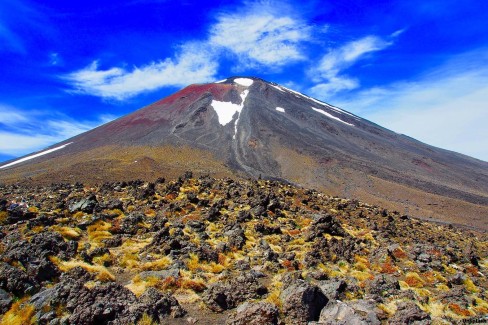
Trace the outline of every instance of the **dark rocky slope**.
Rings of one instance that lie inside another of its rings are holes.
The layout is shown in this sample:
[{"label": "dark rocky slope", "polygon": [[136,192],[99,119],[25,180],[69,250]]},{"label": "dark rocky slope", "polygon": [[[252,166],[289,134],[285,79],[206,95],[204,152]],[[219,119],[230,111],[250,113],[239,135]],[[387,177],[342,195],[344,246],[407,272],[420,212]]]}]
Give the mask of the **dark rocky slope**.
[{"label": "dark rocky slope", "polygon": [[12,185],[0,187],[0,302],[1,324],[175,324],[308,324],[444,324],[464,321],[482,321],[488,314],[488,239],[485,234],[421,221],[407,215],[354,200],[343,199],[273,181],[246,181],[205,177],[193,178],[190,172],[175,181],[150,183],[139,181],[108,183],[95,187],[78,184],[62,184],[34,187]]}]

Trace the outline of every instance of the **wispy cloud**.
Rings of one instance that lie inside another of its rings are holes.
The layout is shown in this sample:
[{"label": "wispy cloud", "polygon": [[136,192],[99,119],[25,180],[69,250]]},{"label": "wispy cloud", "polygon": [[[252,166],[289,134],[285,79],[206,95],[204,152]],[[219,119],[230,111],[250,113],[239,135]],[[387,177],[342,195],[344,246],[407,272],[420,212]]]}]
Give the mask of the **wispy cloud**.
[{"label": "wispy cloud", "polygon": [[[379,37],[370,35],[354,41],[347,43],[336,49],[332,49],[322,57],[318,65],[310,70],[309,74],[317,84],[309,90],[313,95],[322,97],[329,96],[343,90],[349,90],[357,88],[360,84],[358,80],[341,74],[345,70],[353,65],[358,61],[367,57],[367,54],[385,49],[390,46],[393,42],[384,40]],[[396,36],[402,33],[397,33]]]},{"label": "wispy cloud", "polygon": [[116,67],[104,70],[99,69],[97,60],[87,67],[63,77],[72,84],[76,92],[88,94],[106,98],[111,98],[120,100],[131,97],[140,93],[153,90],[167,86],[185,86],[191,83],[204,82],[215,80],[217,68],[217,62],[214,61],[213,54],[202,46],[197,44],[186,44],[182,49],[180,54],[173,59],[169,58],[159,62],[153,62],[141,67],[135,67],[129,71],[122,68]]},{"label": "wispy cloud", "polygon": [[[269,69],[276,69],[288,64],[306,58],[300,45],[312,39],[312,28],[298,18],[283,14],[281,5],[274,6],[269,2],[245,2],[246,9],[238,13],[219,13],[215,23],[209,26],[208,36],[201,40],[189,41],[182,46],[179,53],[173,58],[167,58],[158,62],[152,62],[142,66],[129,69],[121,67],[113,67],[106,69],[101,69],[97,60],[81,70],[75,71],[62,77],[73,87],[75,92],[106,98],[121,100],[149,91],[168,86],[183,86],[197,82],[207,82],[215,79],[220,65],[220,59],[230,53],[234,55],[238,63],[234,67],[248,68],[260,66]],[[324,26],[318,26],[318,33],[324,33]]]},{"label": "wispy cloud", "polygon": [[21,156],[44,148],[57,142],[65,140],[114,119],[116,116],[104,115],[100,116],[94,120],[78,121],[60,114],[56,114],[52,112],[32,111],[16,109],[10,106],[0,105],[0,120],[4,121],[8,121],[8,126],[0,124],[0,155],[11,156]]},{"label": "wispy cloud", "polygon": [[236,55],[240,63],[247,66],[264,65],[272,67],[279,67],[294,61],[300,60],[306,58],[300,47],[300,44],[311,39],[312,28],[303,22],[295,18],[281,15],[267,5],[258,4],[250,7],[244,14],[233,13],[229,14],[228,13],[219,15],[217,19],[217,23],[211,27],[209,43],[213,46],[222,47]]},{"label": "wispy cloud", "polygon": [[448,63],[435,69],[414,81],[399,82],[381,87],[363,90],[344,99],[339,95],[334,98],[333,103],[397,132],[411,136],[429,144],[459,152],[488,161],[488,129],[486,125],[488,118],[488,112],[486,104],[486,94],[488,94],[488,69],[484,63],[488,57],[488,49],[463,55]]}]

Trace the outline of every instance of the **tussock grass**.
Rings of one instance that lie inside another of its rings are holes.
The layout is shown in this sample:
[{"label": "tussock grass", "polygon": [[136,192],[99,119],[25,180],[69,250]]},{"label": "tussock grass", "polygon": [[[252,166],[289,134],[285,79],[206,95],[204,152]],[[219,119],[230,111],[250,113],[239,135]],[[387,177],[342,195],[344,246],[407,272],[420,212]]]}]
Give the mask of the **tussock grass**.
[{"label": "tussock grass", "polygon": [[34,306],[25,303],[28,298],[26,297],[14,303],[8,311],[3,316],[0,321],[0,325],[29,325],[38,323],[35,317],[35,310]]},{"label": "tussock grass", "polygon": [[80,238],[81,236],[81,230],[77,228],[73,228],[64,226],[54,226],[53,225],[52,230],[57,232],[61,234],[65,239],[72,240],[76,240]]},{"label": "tussock grass", "polygon": [[225,266],[217,263],[213,262],[208,263],[200,261],[199,260],[198,256],[195,254],[191,253],[189,254],[189,258],[187,261],[187,268],[192,272],[196,272],[200,271],[214,273],[218,273],[222,272],[225,268]]},{"label": "tussock grass", "polygon": [[128,285],[124,286],[132,292],[137,296],[139,297],[141,294],[145,292],[147,288],[156,286],[160,283],[160,279],[156,277],[151,277],[151,276],[143,279],[138,275],[136,275],[131,281]]},{"label": "tussock grass", "polygon": [[479,292],[479,289],[470,278],[466,278],[466,281],[465,279],[464,284],[466,288],[469,292],[475,293]]},{"label": "tussock grass", "polygon": [[145,271],[148,270],[156,271],[159,270],[163,270],[165,269],[172,264],[172,262],[171,258],[167,257],[162,257],[162,258],[149,262],[147,262],[141,265],[141,269]]},{"label": "tussock grass", "polygon": [[81,267],[90,273],[95,273],[98,280],[102,282],[106,282],[115,281],[115,276],[105,267],[101,265],[95,265],[89,264],[85,262],[76,260],[64,261],[61,260],[57,257],[51,255],[50,260],[63,272],[67,272],[72,269],[76,267]]},{"label": "tussock grass", "polygon": [[101,220],[94,224],[87,227],[88,237],[89,240],[91,244],[96,243],[100,243],[103,239],[107,239],[112,237],[112,234],[108,231],[111,227],[113,225],[109,223]]},{"label": "tussock grass", "polygon": [[281,281],[281,276],[282,275],[278,274],[274,276],[270,287],[272,288],[265,300],[266,301],[275,305],[280,309],[282,308],[282,302],[280,298],[280,297],[282,290],[283,284]]},{"label": "tussock grass", "polygon": [[124,241],[120,247],[115,248],[111,249],[111,253],[112,253],[114,257],[114,261],[116,261],[117,265],[130,270],[137,270],[141,265],[139,254],[140,251],[151,242],[152,238],[140,239],[136,239],[132,238]]},{"label": "tussock grass", "polygon": [[137,321],[136,325],[157,325],[157,323],[146,313],[144,313],[139,321]]},{"label": "tussock grass", "polygon": [[424,286],[425,282],[416,272],[408,272],[405,277],[405,283],[411,288],[421,288]]}]

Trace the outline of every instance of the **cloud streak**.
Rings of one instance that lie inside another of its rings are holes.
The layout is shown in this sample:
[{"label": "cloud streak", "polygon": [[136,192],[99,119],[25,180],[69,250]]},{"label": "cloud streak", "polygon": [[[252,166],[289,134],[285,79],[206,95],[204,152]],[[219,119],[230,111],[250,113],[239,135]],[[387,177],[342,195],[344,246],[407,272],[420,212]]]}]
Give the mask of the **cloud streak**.
[{"label": "cloud streak", "polygon": [[200,46],[188,44],[183,47],[182,51],[176,58],[172,59],[168,58],[159,62],[154,62],[141,67],[135,67],[129,71],[121,68],[115,67],[105,70],[99,69],[97,60],[93,62],[87,67],[63,77],[73,85],[75,92],[113,99],[122,100],[136,95],[140,93],[150,91],[167,86],[185,86],[191,83],[202,82],[207,82],[215,79],[215,75],[217,70],[217,64],[214,60],[211,52],[207,51]]},{"label": "cloud streak", "polygon": [[358,61],[367,57],[368,54],[382,50],[392,45],[392,41],[387,41],[375,36],[370,35],[354,41],[347,43],[336,49],[332,49],[321,58],[318,66],[310,70],[309,73],[317,84],[309,90],[313,95],[321,97],[327,97],[343,90],[350,90],[360,87],[359,80],[340,74],[345,70],[353,65]]},{"label": "cloud streak", "polygon": [[286,64],[306,58],[300,47],[300,44],[311,39],[311,27],[293,18],[285,16],[280,16],[264,11],[254,9],[245,15],[233,14],[223,14],[219,16],[216,24],[211,27],[209,42],[211,46],[217,47],[221,47],[235,55],[239,61],[249,67],[260,65],[275,67],[280,67]]},{"label": "cloud streak", "polygon": [[13,156],[19,156],[34,152],[56,143],[67,139],[89,130],[95,127],[113,120],[114,116],[103,115],[94,120],[88,121],[76,121],[70,118],[63,116],[54,116],[52,112],[26,111],[22,111],[9,106],[0,105],[0,118],[11,114],[8,120],[8,127],[0,125],[0,155]]}]

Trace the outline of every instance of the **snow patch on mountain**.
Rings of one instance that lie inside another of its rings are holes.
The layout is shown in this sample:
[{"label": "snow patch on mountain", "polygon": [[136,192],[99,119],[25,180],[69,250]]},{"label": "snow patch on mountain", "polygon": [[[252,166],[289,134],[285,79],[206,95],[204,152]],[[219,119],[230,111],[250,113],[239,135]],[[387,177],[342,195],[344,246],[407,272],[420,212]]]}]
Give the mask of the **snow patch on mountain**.
[{"label": "snow patch on mountain", "polygon": [[354,126],[353,124],[346,122],[335,116],[331,115],[331,114],[324,111],[320,109],[318,109],[314,107],[312,107],[313,110],[322,114],[328,117],[341,122],[345,124],[350,126]]},{"label": "snow patch on mountain", "polygon": [[43,151],[39,153],[22,158],[8,164],[1,166],[0,165],[0,169],[12,166],[13,165],[29,160],[36,158],[40,156],[45,155],[58,150],[62,149],[72,143],[72,142],[65,144],[54,148]]},{"label": "snow patch on mountain", "polygon": [[285,113],[285,109],[281,107],[276,107],[276,110],[280,112]]},{"label": "snow patch on mountain", "polygon": [[240,94],[241,100],[241,104],[234,104],[230,102],[224,102],[213,100],[212,101],[211,105],[217,113],[219,122],[223,126],[224,126],[231,122],[234,115],[237,113],[238,115],[234,125],[235,128],[234,139],[237,132],[237,125],[239,118],[241,112],[244,106],[244,103],[248,94],[249,94],[249,90],[245,90]]},{"label": "snow patch on mountain", "polygon": [[280,91],[283,92],[287,91],[294,94],[297,97],[302,97],[312,101],[322,106],[326,106],[326,107],[335,111],[339,113],[348,115],[352,117],[357,120],[359,120],[360,119],[356,116],[350,113],[332,105],[323,102],[311,97],[305,95],[301,93],[283,86],[279,86],[271,85],[271,86]]},{"label": "snow patch on mountain", "polygon": [[284,93],[286,93],[286,91],[279,86],[275,85],[273,85],[271,84],[272,87]]},{"label": "snow patch on mountain", "polygon": [[216,83],[222,83],[227,81],[227,79],[224,79],[219,81],[213,82]]},{"label": "snow patch on mountain", "polygon": [[248,87],[252,85],[253,84],[253,80],[252,79],[244,78],[238,78],[234,79],[234,82],[240,85]]}]

